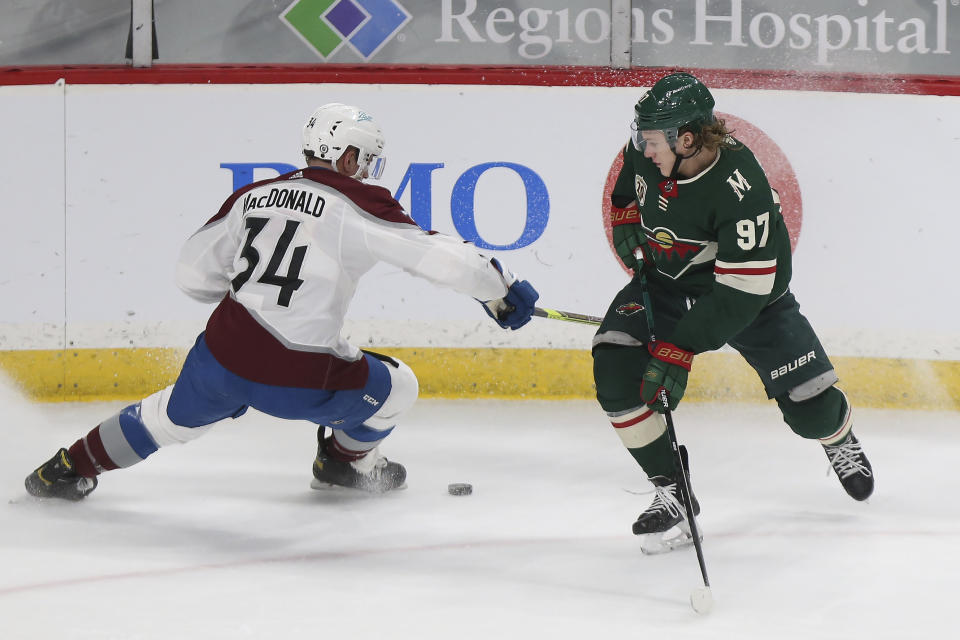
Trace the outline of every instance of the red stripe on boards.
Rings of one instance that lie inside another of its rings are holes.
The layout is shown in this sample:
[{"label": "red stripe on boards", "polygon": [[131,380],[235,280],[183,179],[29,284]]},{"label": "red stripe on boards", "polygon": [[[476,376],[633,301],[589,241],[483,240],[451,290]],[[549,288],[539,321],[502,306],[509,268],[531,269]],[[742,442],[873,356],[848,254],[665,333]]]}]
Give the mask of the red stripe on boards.
[{"label": "red stripe on boards", "polygon": [[0,85],[32,85],[53,84],[62,79],[69,84],[278,84],[301,83],[517,85],[537,86],[648,87],[665,74],[679,70],[694,72],[711,88],[958,96],[960,92],[960,76],[944,76],[913,74],[893,75],[835,72],[804,72],[788,70],[757,70],[657,67],[642,67],[627,69],[582,66],[422,65],[355,65],[331,64],[241,65],[160,65],[138,69],[127,65],[10,66],[0,67]]}]

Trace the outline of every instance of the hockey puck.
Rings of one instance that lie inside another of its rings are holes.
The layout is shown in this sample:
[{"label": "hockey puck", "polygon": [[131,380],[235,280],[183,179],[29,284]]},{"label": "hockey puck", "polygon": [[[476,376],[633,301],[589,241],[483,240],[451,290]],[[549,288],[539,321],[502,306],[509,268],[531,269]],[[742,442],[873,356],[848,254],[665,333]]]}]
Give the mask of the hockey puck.
[{"label": "hockey puck", "polygon": [[473,489],[471,484],[465,483],[453,483],[448,485],[448,492],[450,495],[459,496],[471,495]]}]

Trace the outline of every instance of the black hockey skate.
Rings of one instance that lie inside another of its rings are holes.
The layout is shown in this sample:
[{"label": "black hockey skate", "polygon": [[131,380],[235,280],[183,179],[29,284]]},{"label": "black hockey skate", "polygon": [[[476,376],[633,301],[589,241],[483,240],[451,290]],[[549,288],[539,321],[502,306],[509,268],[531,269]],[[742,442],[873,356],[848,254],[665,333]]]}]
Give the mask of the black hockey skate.
[{"label": "black hockey skate", "polygon": [[843,441],[835,445],[822,445],[833,469],[847,493],[856,500],[861,501],[865,500],[872,494],[874,487],[874,479],[871,464],[863,452],[860,443],[851,430]]},{"label": "black hockey skate", "polygon": [[[655,476],[648,479],[653,483],[656,494],[652,503],[638,518],[632,525],[632,532],[641,537],[641,552],[650,555],[663,553],[693,544],[693,538],[686,514],[686,509],[678,482],[682,481],[678,477]],[[694,515],[699,515],[700,508],[695,496],[691,493],[692,504]]]},{"label": "black hockey skate", "polygon": [[25,488],[31,495],[41,498],[57,498],[74,501],[82,500],[97,487],[97,479],[80,476],[75,472],[73,462],[67,450],[62,447],[53,457],[38,468],[25,479]]},{"label": "black hockey skate", "polygon": [[330,437],[320,441],[317,456],[313,464],[313,479],[310,486],[315,489],[325,489],[335,487],[346,487],[374,493],[382,493],[405,487],[406,470],[403,465],[390,461],[379,453],[378,448],[374,448],[364,457],[352,462],[347,462],[330,457],[326,451]]}]

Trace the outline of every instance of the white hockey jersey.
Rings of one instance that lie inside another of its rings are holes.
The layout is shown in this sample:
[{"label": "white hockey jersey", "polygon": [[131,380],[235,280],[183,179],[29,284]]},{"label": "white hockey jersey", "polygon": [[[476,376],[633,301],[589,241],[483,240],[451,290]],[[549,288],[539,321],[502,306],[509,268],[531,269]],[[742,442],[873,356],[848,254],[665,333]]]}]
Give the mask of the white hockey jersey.
[{"label": "white hockey jersey", "polygon": [[413,274],[483,301],[501,298],[508,292],[503,276],[473,245],[419,228],[386,189],[364,183],[323,168],[312,167],[248,185],[227,198],[220,211],[184,243],[177,269],[177,285],[195,300],[220,303],[207,322],[205,340],[214,357],[229,370],[246,379],[270,385],[328,389],[362,388],[367,378],[367,366],[359,349],[341,337],[344,318],[361,276],[382,260]]}]

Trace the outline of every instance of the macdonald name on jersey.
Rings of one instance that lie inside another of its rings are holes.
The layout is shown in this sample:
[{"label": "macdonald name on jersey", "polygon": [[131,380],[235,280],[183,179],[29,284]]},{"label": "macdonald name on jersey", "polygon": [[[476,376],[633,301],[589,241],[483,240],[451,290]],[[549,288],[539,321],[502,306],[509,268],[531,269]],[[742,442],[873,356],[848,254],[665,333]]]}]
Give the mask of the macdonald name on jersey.
[{"label": "macdonald name on jersey", "polygon": [[253,193],[249,193],[244,197],[242,207],[243,215],[251,210],[259,208],[270,208],[287,209],[311,215],[316,218],[320,217],[326,203],[324,198],[313,192],[295,189],[283,188],[271,188],[268,194],[255,197]]}]

